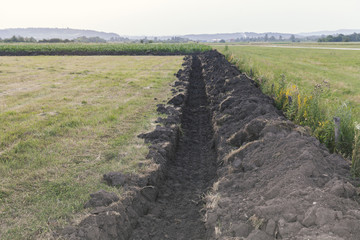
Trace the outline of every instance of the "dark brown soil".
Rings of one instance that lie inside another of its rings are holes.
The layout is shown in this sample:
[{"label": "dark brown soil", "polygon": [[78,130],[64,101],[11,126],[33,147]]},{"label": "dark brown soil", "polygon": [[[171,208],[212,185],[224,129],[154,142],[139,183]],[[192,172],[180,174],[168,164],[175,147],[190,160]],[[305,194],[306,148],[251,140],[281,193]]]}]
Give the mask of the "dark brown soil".
[{"label": "dark brown soil", "polygon": [[261,93],[254,82],[228,63],[220,53],[213,51],[200,55],[204,71],[204,78],[206,82],[207,95],[212,109],[216,147],[218,151],[218,162],[223,164],[218,170],[218,182],[214,183],[213,191],[207,199],[206,225],[209,230],[214,229],[210,239],[346,239],[360,239],[360,210],[358,184],[349,176],[349,164],[340,155],[332,154],[303,128],[295,125],[284,118],[281,112],[276,109],[271,99]]},{"label": "dark brown soil", "polygon": [[216,155],[212,145],[212,136],[211,115],[208,108],[207,98],[205,92],[205,85],[202,76],[200,62],[196,56],[193,60],[188,89],[188,96],[183,110],[181,122],[181,133],[175,157],[167,163],[164,182],[159,188],[159,196],[149,213],[139,220],[139,224],[133,233],[131,239],[205,239],[206,230],[201,212],[203,205],[202,197],[211,185],[215,176],[216,169],[215,165],[216,161]]}]

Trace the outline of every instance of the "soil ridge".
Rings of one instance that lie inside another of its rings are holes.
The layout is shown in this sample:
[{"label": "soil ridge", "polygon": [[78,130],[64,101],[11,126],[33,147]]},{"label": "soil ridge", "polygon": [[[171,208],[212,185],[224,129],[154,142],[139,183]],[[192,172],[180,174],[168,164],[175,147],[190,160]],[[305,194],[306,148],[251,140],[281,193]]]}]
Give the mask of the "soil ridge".
[{"label": "soil ridge", "polygon": [[206,206],[206,225],[209,239],[319,239],[360,239],[360,217],[359,182],[354,181],[350,176],[349,165],[340,155],[330,153],[318,140],[311,136],[305,128],[296,125],[286,119],[281,111],[276,109],[273,100],[261,92],[256,83],[228,62],[225,57],[215,50],[198,55],[202,63],[207,95],[213,117],[214,140],[217,150],[219,167],[217,172],[219,180],[213,184],[212,192],[208,194]]}]

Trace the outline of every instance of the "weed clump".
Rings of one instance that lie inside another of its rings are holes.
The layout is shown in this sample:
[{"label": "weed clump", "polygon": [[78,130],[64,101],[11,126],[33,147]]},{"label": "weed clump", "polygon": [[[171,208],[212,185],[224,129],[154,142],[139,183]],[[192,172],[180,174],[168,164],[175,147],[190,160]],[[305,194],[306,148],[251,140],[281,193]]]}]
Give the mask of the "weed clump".
[{"label": "weed clump", "polygon": [[355,124],[355,129],[353,150],[352,155],[352,167],[351,167],[353,175],[356,177],[360,177],[360,124],[356,123]]}]

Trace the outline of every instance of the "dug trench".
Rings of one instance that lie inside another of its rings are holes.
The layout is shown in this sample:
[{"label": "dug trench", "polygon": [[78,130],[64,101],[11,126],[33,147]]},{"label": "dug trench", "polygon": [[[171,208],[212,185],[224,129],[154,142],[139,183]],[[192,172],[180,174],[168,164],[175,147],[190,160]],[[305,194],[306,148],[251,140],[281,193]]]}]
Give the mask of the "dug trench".
[{"label": "dug trench", "polygon": [[178,72],[173,91],[175,95],[167,105],[158,105],[158,112],[169,114],[166,119],[157,119],[160,124],[153,132],[140,135],[151,144],[148,157],[154,161],[145,173],[127,179],[119,173],[109,173],[103,177],[124,185],[126,192],[120,198],[104,192],[95,193],[87,205],[93,207],[92,213],[77,225],[61,230],[61,236],[71,239],[249,239],[360,239],[360,216],[359,181],[350,177],[349,164],[340,155],[331,153],[302,127],[296,125],[286,119],[281,111],[277,110],[272,99],[264,95],[254,81],[241,73],[216,51],[211,51],[185,58],[184,69]]},{"label": "dug trench", "polygon": [[202,214],[200,212],[203,206],[202,197],[209,188],[214,179],[216,171],[216,154],[212,142],[213,133],[211,122],[211,115],[209,111],[201,65],[199,59],[195,56],[192,60],[192,66],[190,74],[187,96],[182,112],[181,125],[181,131],[177,147],[174,158],[169,160],[166,165],[164,173],[164,181],[159,187],[159,195],[154,205],[144,217],[139,219],[139,225],[133,232],[131,239],[204,239],[206,232]]},{"label": "dug trench", "polygon": [[[204,201],[204,195],[211,187],[216,175],[216,154],[213,142],[212,117],[208,105],[200,59],[195,55],[185,58],[184,69],[177,73],[178,81],[174,83],[173,92],[175,96],[166,105],[158,104],[158,111],[169,116],[165,119],[160,118],[156,121],[164,126],[158,125],[153,132],[138,135],[151,145],[148,157],[154,161],[154,171],[145,173],[134,181],[128,180],[130,186],[127,186],[129,196],[120,199],[110,193],[102,191],[92,194],[92,198],[85,206],[94,208],[90,216],[86,217],[77,227],[68,227],[61,232],[62,237],[73,239],[172,239],[205,239],[207,233],[203,219]],[[109,181],[123,184],[127,181],[125,176],[120,173],[113,172],[104,175],[104,179]]]}]

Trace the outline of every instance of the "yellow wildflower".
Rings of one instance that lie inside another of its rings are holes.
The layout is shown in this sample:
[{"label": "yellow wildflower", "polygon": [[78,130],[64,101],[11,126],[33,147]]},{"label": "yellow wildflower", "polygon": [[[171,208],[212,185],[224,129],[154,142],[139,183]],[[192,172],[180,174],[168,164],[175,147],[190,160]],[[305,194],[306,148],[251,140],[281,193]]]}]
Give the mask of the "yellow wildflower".
[{"label": "yellow wildflower", "polygon": [[303,101],[304,106],[306,106],[307,98],[306,96]]},{"label": "yellow wildflower", "polygon": [[289,89],[287,89],[285,95],[288,97],[290,94],[291,90]]}]

